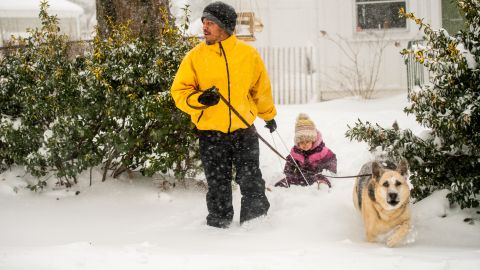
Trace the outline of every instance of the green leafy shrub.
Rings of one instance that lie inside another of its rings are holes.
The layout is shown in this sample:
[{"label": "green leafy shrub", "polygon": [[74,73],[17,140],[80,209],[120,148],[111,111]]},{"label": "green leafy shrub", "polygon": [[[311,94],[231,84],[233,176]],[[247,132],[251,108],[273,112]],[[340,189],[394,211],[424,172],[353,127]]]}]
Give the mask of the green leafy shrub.
[{"label": "green leafy shrub", "polygon": [[104,180],[111,169],[114,178],[126,171],[139,170],[146,175],[172,172],[179,178],[196,173],[198,168],[197,141],[188,117],[176,109],[168,91],[176,71],[184,55],[194,44],[195,40],[186,38],[180,30],[167,24],[159,40],[155,41],[142,40],[131,35],[127,25],[114,26],[106,38],[97,35],[84,54],[72,58],[69,38],[59,33],[57,17],[47,15],[48,4],[42,1],[40,16],[43,27],[29,31],[29,37],[14,39],[18,46],[11,48],[0,60],[0,99],[1,111],[0,134],[0,159],[2,166],[25,165],[27,171],[39,179],[38,183],[30,188],[37,189],[46,187],[46,179],[53,174],[59,179],[58,184],[68,186],[77,182],[77,175],[88,168],[101,165],[104,169]]},{"label": "green leafy shrub", "polygon": [[53,130],[59,123],[63,117],[68,117],[80,94],[80,83],[74,66],[75,62],[69,59],[68,55],[69,45],[67,36],[60,34],[58,26],[58,19],[47,14],[46,10],[48,6],[46,2],[42,2],[39,16],[42,22],[41,29],[28,29],[29,36],[25,38],[17,37],[13,41],[17,46],[6,52],[5,56],[0,59],[0,102],[2,118],[0,124],[0,143],[2,147],[0,155],[2,163],[26,165],[27,171],[40,178],[46,175],[49,170],[57,171],[59,178],[69,175],[65,170],[63,160],[56,155],[56,149],[49,145]]},{"label": "green leafy shrub", "polygon": [[197,171],[197,142],[188,117],[176,109],[169,93],[170,87],[177,69],[184,55],[193,45],[193,41],[185,37],[177,30],[167,25],[160,40],[154,43],[131,36],[127,25],[111,26],[112,30],[105,39],[97,35],[93,43],[93,51],[85,57],[87,87],[98,95],[92,103],[98,106],[104,126],[101,128],[94,140],[100,144],[106,167],[113,170],[113,175],[116,176],[125,171],[140,168],[144,174],[151,175],[158,171],[165,173],[172,168],[177,176],[184,177],[186,173]]}]

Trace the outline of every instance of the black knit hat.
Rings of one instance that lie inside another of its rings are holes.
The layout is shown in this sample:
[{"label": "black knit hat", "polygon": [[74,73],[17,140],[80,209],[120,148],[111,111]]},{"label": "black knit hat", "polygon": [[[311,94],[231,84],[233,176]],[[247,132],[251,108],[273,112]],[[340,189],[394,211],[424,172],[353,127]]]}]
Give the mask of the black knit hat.
[{"label": "black knit hat", "polygon": [[202,22],[206,18],[214,22],[223,29],[229,34],[231,35],[235,28],[237,16],[235,9],[231,6],[225,3],[218,1],[209,4],[204,8],[203,13],[201,18]]}]

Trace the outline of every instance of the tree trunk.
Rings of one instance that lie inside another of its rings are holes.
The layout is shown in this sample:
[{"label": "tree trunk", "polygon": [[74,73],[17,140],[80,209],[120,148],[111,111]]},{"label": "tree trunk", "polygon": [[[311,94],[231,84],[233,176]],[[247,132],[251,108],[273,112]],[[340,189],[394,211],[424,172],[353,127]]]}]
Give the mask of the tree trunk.
[{"label": "tree trunk", "polygon": [[108,17],[115,25],[129,21],[130,21],[130,29],[135,36],[142,37],[148,39],[158,39],[161,34],[161,30],[165,24],[163,20],[162,12],[166,12],[167,19],[171,21],[171,16],[169,10],[169,0],[96,0],[97,18],[100,33],[103,37],[109,32]]}]

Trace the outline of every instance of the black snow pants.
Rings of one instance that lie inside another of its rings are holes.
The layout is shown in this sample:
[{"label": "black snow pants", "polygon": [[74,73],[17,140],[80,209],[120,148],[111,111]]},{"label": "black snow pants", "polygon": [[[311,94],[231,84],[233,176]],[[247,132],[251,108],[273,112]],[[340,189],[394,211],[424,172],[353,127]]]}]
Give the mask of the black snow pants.
[{"label": "black snow pants", "polygon": [[[267,214],[270,205],[265,194],[265,184],[259,166],[259,147],[258,136],[253,125],[246,129],[240,129],[228,134],[216,131],[199,131],[200,152],[202,163],[206,177],[208,186],[208,191],[206,197],[208,212],[207,221],[207,225],[224,228],[229,226],[232,221],[234,214],[232,202],[232,180],[239,184],[241,195],[240,223]],[[235,168],[235,179],[233,179],[233,168]]]}]

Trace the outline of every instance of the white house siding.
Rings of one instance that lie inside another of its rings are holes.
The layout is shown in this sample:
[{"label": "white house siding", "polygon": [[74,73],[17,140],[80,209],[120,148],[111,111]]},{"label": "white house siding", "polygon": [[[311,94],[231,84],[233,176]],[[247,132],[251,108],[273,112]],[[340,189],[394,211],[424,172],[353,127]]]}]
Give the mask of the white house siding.
[{"label": "white house siding", "polygon": [[[325,39],[320,33],[321,29],[332,36],[340,35],[358,46],[365,45],[366,33],[355,31],[356,25],[356,0],[256,0],[250,1],[226,0],[242,11],[252,10],[263,20],[264,28],[261,33],[256,33],[256,40],[253,45],[260,48],[269,47],[297,47],[314,46],[315,55],[314,68],[316,72],[316,86],[319,99],[327,99],[347,94],[341,86],[335,84],[338,79],[331,79],[338,67],[347,63],[345,56],[332,42]],[[377,95],[383,95],[391,92],[406,91],[407,87],[406,68],[403,58],[400,54],[401,49],[406,48],[410,40],[421,39],[422,33],[414,23],[407,20],[407,27],[403,29],[393,29],[385,31],[385,39],[391,42],[384,52],[377,85]],[[441,0],[406,0],[407,11],[414,12],[417,17],[423,18],[435,28],[441,27]],[[374,31],[379,34],[384,31]]]},{"label": "white house siding", "polygon": [[[40,0],[0,0],[0,47],[3,42],[9,40],[11,35],[17,35],[24,36],[27,34],[26,29],[31,28],[40,27],[41,23],[38,17],[40,10]],[[80,21],[80,17],[83,13],[83,8],[73,3],[66,0],[48,0],[49,6],[47,12],[51,15],[56,15],[59,19],[59,25],[62,33],[68,34],[72,40],[77,40],[81,38]]]}]

